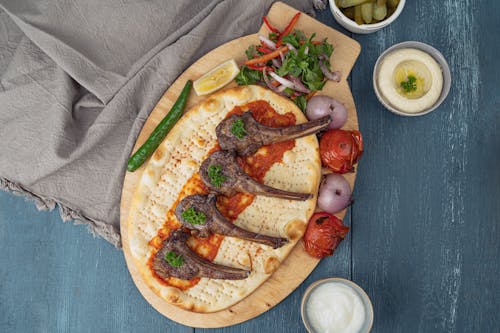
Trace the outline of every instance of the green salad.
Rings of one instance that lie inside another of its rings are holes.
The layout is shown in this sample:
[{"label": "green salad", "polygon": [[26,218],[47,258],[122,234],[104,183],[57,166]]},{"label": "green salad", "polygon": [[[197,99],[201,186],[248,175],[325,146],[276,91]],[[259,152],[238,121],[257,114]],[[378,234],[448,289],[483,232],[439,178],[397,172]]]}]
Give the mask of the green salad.
[{"label": "green salad", "polygon": [[270,32],[267,38],[259,34],[261,45],[252,45],[246,50],[247,60],[241,68],[235,80],[240,85],[248,85],[253,84],[264,85],[275,92],[290,98],[304,111],[306,107],[308,97],[312,96],[317,91],[322,89],[327,80],[340,81],[340,72],[331,72],[330,58],[333,52],[333,46],[325,39],[321,41],[314,41],[315,33],[308,37],[301,30],[292,30],[301,13],[297,13],[285,29],[281,32],[270,24],[264,16],[264,21]]}]

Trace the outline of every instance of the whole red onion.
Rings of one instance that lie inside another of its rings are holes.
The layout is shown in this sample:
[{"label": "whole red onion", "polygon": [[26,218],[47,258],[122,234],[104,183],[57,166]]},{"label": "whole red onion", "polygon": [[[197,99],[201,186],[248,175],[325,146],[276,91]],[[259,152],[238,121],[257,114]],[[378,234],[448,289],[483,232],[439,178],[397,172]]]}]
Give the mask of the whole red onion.
[{"label": "whole red onion", "polygon": [[319,208],[322,210],[332,214],[339,212],[349,205],[352,200],[351,194],[352,194],[350,186],[346,179],[342,175],[333,173],[326,176],[320,186],[319,194],[317,203]]},{"label": "whole red onion", "polygon": [[308,102],[306,108],[306,117],[310,120],[318,119],[326,115],[330,115],[332,121],[328,128],[331,129],[336,129],[342,127],[346,123],[348,115],[346,107],[339,101],[335,99],[328,96],[320,95],[316,95],[311,98]]}]

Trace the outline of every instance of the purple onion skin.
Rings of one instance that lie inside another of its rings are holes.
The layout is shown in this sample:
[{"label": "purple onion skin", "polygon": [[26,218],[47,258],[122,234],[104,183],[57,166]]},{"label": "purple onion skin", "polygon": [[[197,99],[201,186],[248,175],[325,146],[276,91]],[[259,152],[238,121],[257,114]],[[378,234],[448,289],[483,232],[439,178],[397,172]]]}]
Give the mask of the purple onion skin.
[{"label": "purple onion skin", "polygon": [[326,176],[320,186],[319,194],[317,204],[320,209],[326,212],[333,214],[340,212],[350,204],[352,200],[352,192],[349,184],[345,178],[342,175],[333,173]]},{"label": "purple onion skin", "polygon": [[348,116],[347,110],[345,106],[339,101],[328,96],[320,95],[316,95],[311,98],[308,102],[306,108],[306,115],[309,120],[314,120],[322,117],[329,114],[332,120],[328,128],[331,129],[337,129],[342,127],[346,123]]},{"label": "purple onion skin", "polygon": [[268,77],[265,69],[263,69],[263,78],[265,83],[267,87],[276,93],[277,93],[279,94],[283,92],[279,90],[278,87],[273,86],[270,81]]}]

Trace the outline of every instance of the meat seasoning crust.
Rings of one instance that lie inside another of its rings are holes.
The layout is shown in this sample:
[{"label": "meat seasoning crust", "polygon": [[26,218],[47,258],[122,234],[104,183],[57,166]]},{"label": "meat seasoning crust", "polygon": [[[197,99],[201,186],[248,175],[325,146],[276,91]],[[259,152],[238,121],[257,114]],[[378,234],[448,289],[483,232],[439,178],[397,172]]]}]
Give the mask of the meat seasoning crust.
[{"label": "meat seasoning crust", "polygon": [[[297,140],[293,148],[285,152],[281,162],[273,165],[265,175],[264,184],[283,190],[314,194],[312,198],[305,201],[297,201],[256,195],[252,203],[239,214],[234,223],[249,231],[289,239],[288,244],[276,249],[266,245],[232,237],[224,236],[213,262],[217,264],[252,271],[247,279],[239,280],[222,280],[202,278],[192,287],[179,289],[160,282],[152,273],[148,261],[157,250],[149,244],[165,223],[167,212],[173,210],[183,187],[199,170],[200,165],[217,143],[215,128],[234,107],[261,100],[268,102],[278,114],[293,113],[298,124],[307,120],[293,102],[266,89],[258,86],[243,86],[222,91],[213,95],[188,111],[171,131],[148,162],[133,196],[128,222],[128,233],[130,248],[134,262],[144,281],[155,293],[168,302],[191,311],[206,313],[220,311],[242,300],[267,280],[291,251],[304,232],[308,220],[314,211],[321,172],[318,144],[315,134]],[[267,148],[263,147],[256,154],[265,153]]]}]

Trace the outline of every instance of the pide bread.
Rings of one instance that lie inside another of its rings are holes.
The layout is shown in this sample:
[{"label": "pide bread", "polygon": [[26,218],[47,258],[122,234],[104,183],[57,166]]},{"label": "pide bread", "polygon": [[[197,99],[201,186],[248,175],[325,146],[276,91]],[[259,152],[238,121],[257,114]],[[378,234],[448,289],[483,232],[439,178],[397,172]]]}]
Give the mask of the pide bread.
[{"label": "pide bread", "polygon": [[[314,194],[312,198],[305,201],[298,201],[262,196],[239,196],[239,202],[249,200],[240,213],[233,213],[231,203],[220,211],[233,218],[235,224],[250,231],[278,237],[288,238],[289,242],[285,246],[275,249],[269,246],[228,236],[215,235],[203,240],[194,239],[189,244],[202,256],[218,264],[252,271],[247,279],[239,280],[229,280],[198,278],[192,281],[184,281],[173,278],[165,282],[151,270],[150,260],[170,231],[180,225],[173,213],[178,202],[188,195],[206,192],[198,174],[201,163],[218,147],[215,127],[237,108],[245,111],[254,102],[264,103],[272,108],[277,114],[292,117],[298,125],[307,119],[292,101],[260,86],[241,86],[216,93],[186,112],[148,161],[133,196],[128,221],[128,241],[134,262],[147,285],[158,295],[168,302],[191,311],[206,313],[220,311],[240,301],[265,282],[280,265],[303,235],[308,221],[315,208],[321,172],[318,143],[315,135],[295,139],[279,160],[272,164],[259,181],[282,190]],[[260,148],[255,155],[263,156],[272,152],[274,144]],[[252,163],[253,158],[249,156],[248,163]]]}]

